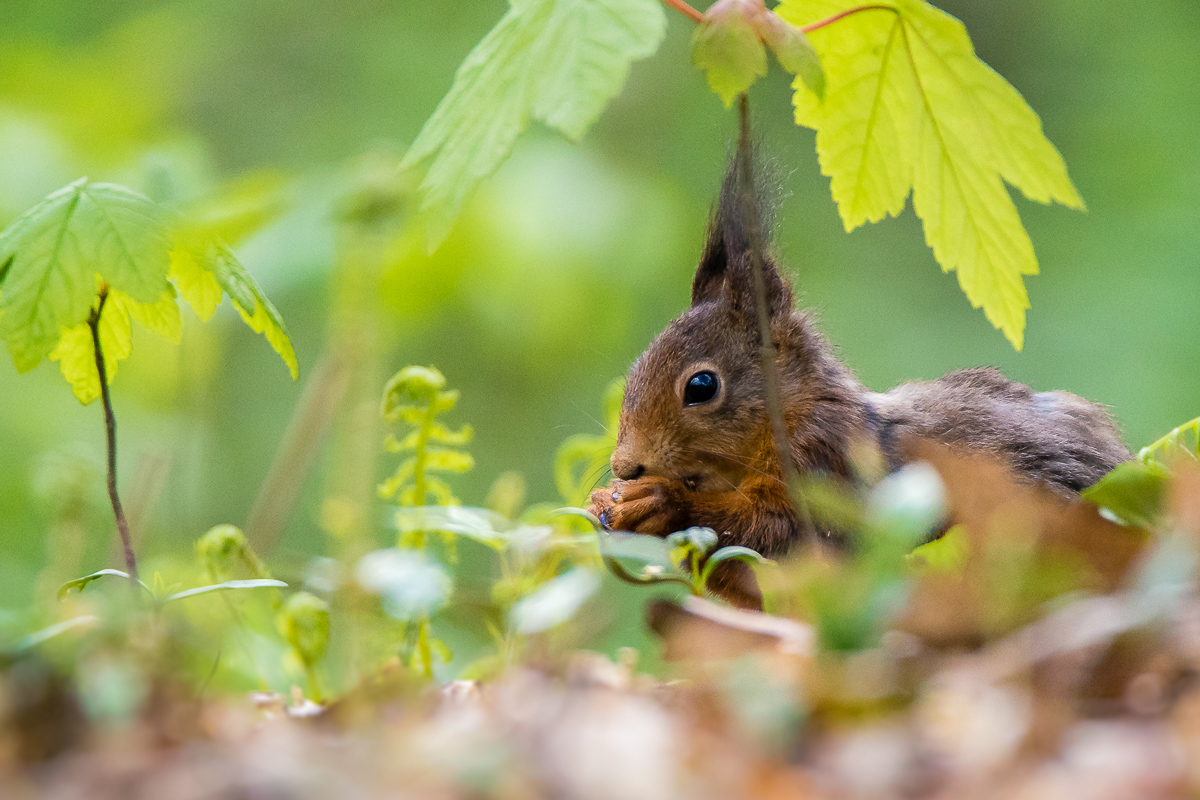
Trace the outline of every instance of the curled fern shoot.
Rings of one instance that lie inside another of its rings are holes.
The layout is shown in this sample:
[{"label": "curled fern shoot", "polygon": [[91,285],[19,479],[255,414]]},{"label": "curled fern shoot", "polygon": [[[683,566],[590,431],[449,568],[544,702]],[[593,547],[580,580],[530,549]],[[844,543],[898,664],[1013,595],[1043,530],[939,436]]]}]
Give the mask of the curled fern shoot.
[{"label": "curled fern shoot", "polygon": [[302,667],[313,699],[318,702],[323,702],[323,692],[317,666],[328,650],[330,631],[330,612],[328,603],[312,594],[302,591],[294,594],[289,598],[280,615],[278,624],[290,648],[291,654]]},{"label": "curled fern shoot", "polygon": [[[445,390],[446,380],[443,374],[433,367],[409,366],[397,373],[385,387],[381,412],[387,422],[400,424],[409,429],[400,437],[390,434],[385,442],[386,450],[406,456],[392,475],[378,487],[380,498],[393,500],[404,507],[419,507],[432,503],[439,505],[460,505],[448,483],[436,475],[468,472],[474,465],[473,457],[461,448],[471,440],[474,430],[467,424],[455,431],[438,421],[438,417],[454,408],[459,398],[458,390]],[[411,531],[401,535],[400,547],[425,548],[425,531]],[[454,537],[444,534],[443,539],[453,559]]]},{"label": "curled fern shoot", "polygon": [[[391,477],[378,487],[379,497],[395,501],[401,507],[423,507],[432,501],[434,505],[453,506],[461,505],[447,482],[437,475],[467,472],[474,466],[473,457],[462,448],[471,440],[474,430],[467,424],[455,431],[439,421],[439,417],[455,408],[460,395],[458,391],[446,389],[446,377],[434,367],[414,366],[403,368],[386,384],[381,405],[381,413],[385,421],[403,426],[403,436],[389,435],[384,444],[388,451],[406,456]],[[444,644],[431,635],[431,619],[426,615],[407,627],[404,650],[411,652],[410,667],[432,679],[434,652],[449,660],[449,653]],[[398,546],[404,550],[424,551],[427,546],[427,529],[411,529],[400,532]],[[444,530],[439,532],[449,560],[457,561],[456,532]]]},{"label": "curled fern shoot", "polygon": [[239,563],[255,578],[269,579],[271,575],[265,564],[250,546],[243,532],[235,526],[223,523],[212,528],[196,542],[196,552],[214,583],[222,582],[230,579],[232,565]]}]

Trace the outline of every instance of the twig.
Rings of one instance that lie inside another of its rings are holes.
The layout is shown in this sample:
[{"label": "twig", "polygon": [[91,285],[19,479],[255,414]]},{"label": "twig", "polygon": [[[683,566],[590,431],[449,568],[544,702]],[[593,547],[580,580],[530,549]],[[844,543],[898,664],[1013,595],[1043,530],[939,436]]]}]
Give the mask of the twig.
[{"label": "twig", "polygon": [[819,29],[836,22],[844,18],[860,12],[872,10],[887,10],[899,14],[899,10],[893,6],[882,4],[871,4],[856,7],[844,10],[827,18],[803,26],[799,26],[799,29],[806,34]]},{"label": "twig", "polygon": [[[820,29],[847,17],[864,11],[875,10],[885,10],[900,13],[898,9],[893,6],[884,4],[868,4],[844,10],[827,18],[797,27],[806,34]],[[683,0],[663,0],[664,3],[695,22],[700,23],[704,21],[704,14],[693,7]]]},{"label": "twig", "polygon": [[132,584],[136,589],[138,578],[138,571],[129,528],[118,494],[116,469],[116,423],[109,392],[106,369],[99,331],[100,318],[108,296],[108,285],[102,284],[99,294],[99,304],[89,318],[88,324],[92,334],[95,359],[105,417],[107,452],[107,488],[123,547],[126,570],[130,577]]},{"label": "twig", "polygon": [[685,16],[697,23],[702,22],[704,17],[702,13],[688,4],[685,0],[663,0],[665,4],[678,11]]},{"label": "twig", "polygon": [[737,172],[739,177],[738,212],[748,239],[760,344],[760,356],[769,414],[781,472],[805,529],[803,534],[815,534],[806,504],[797,492],[797,474],[791,456],[787,431],[783,416],[780,382],[773,338],[771,331],[762,253],[762,239],[755,197],[748,94],[742,93],[739,98],[739,141],[736,156],[740,162]]}]

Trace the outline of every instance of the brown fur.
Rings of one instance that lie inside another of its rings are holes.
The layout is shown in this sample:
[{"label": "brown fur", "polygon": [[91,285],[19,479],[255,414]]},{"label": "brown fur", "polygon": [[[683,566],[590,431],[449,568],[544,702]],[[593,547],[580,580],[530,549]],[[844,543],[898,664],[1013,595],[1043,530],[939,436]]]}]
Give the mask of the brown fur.
[{"label": "brown fur", "polygon": [[[660,535],[694,525],[711,527],[721,535],[721,545],[741,544],[775,557],[816,535],[836,535],[837,531],[812,531],[797,514],[783,479],[772,436],[762,370],[752,284],[750,241],[736,208],[736,157],[711,222],[709,237],[694,280],[691,307],[666,327],[634,365],[627,383],[617,447],[612,457],[613,484],[592,494],[592,508],[611,528]],[[835,355],[806,312],[793,310],[792,290],[768,253],[763,253],[771,331],[776,349],[784,418],[792,462],[801,473],[825,472],[854,483],[856,456],[865,450],[879,454],[888,471],[916,458],[910,443],[920,440],[1000,459],[1021,479],[1070,498],[1130,455],[1107,412],[1101,407],[1066,392],[1037,392],[990,369],[962,370],[930,382],[901,385],[883,395],[867,391]],[[721,380],[718,396],[707,404],[684,406],[683,395],[687,380],[700,370],[712,370]]]}]

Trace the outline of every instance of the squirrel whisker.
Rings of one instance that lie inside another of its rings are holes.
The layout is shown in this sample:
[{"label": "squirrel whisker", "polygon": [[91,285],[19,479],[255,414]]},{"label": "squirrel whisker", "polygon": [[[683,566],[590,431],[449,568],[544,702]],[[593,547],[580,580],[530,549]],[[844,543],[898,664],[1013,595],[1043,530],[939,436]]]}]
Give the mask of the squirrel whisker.
[{"label": "squirrel whisker", "polygon": [[702,449],[684,445],[683,449],[704,455],[708,455],[728,460],[743,467],[759,474],[786,487],[786,482],[777,476],[772,475],[761,470],[744,461],[737,458],[730,454],[726,453]]}]

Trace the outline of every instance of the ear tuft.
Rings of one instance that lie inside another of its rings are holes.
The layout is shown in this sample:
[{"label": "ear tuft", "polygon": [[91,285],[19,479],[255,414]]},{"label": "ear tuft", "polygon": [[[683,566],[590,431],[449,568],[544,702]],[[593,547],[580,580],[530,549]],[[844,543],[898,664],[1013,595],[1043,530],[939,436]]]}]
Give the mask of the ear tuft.
[{"label": "ear tuft", "polygon": [[[750,154],[735,152],[731,154],[719,197],[710,219],[706,243],[693,281],[692,306],[725,297],[736,307],[752,311],[754,301],[752,263],[753,258],[752,243],[757,243],[767,291],[767,298],[771,314],[787,313],[792,307],[792,290],[779,273],[769,253],[770,233],[780,185],[773,175],[757,166],[752,145]],[[776,187],[774,193],[762,191],[764,186]],[[748,161],[751,166],[748,176],[744,166]],[[751,191],[743,202],[745,187]],[[773,193],[776,202],[769,201]]]}]

